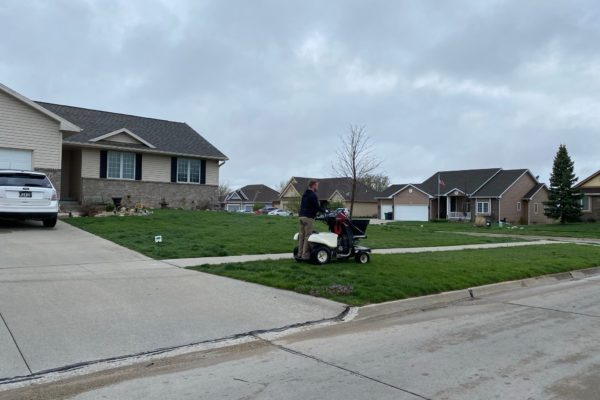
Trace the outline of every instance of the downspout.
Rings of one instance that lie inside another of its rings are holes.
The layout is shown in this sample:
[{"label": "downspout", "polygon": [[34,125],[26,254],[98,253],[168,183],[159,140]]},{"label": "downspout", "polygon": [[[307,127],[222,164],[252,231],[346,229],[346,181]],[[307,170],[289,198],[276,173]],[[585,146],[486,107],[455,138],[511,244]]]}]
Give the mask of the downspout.
[{"label": "downspout", "polygon": [[498,200],[498,222],[500,226],[501,216],[501,197],[499,197]]},{"label": "downspout", "polygon": [[218,166],[219,168],[225,164],[227,160],[223,160],[219,162]]}]

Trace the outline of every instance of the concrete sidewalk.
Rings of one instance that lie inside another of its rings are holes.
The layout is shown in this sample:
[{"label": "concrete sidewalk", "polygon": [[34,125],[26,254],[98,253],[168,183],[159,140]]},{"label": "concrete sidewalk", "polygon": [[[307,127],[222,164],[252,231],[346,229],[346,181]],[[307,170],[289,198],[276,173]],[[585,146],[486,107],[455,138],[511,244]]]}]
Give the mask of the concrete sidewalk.
[{"label": "concrete sidewalk", "polygon": [[[535,241],[480,244],[449,246],[424,247],[406,248],[374,249],[372,254],[395,254],[455,251],[473,249],[484,249],[538,245],[544,245],[560,243],[558,240],[537,240]],[[293,259],[291,253],[280,253],[278,254],[246,255],[222,257],[213,257],[191,258],[173,259],[163,260],[164,263],[183,268],[207,264],[212,265],[267,260]]]},{"label": "concrete sidewalk", "polygon": [[478,237],[497,237],[514,238],[526,240],[543,240],[564,242],[575,243],[596,244],[600,245],[600,239],[589,238],[581,237],[583,238],[573,237],[563,237],[555,236],[557,237],[547,236],[527,235],[496,233],[474,232],[464,232],[442,231],[436,231],[439,233],[452,233],[462,235]]}]

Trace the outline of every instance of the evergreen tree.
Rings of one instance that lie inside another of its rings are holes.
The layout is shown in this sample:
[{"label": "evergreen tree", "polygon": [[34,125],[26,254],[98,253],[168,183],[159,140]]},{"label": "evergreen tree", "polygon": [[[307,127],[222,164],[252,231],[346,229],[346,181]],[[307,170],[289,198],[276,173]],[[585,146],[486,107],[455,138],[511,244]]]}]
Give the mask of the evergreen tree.
[{"label": "evergreen tree", "polygon": [[579,221],[582,214],[581,207],[581,196],[578,190],[574,189],[573,186],[578,180],[574,173],[574,163],[571,159],[568,153],[565,145],[560,145],[554,160],[552,173],[550,178],[549,199],[545,204],[544,214],[549,217],[558,220],[562,223]]}]

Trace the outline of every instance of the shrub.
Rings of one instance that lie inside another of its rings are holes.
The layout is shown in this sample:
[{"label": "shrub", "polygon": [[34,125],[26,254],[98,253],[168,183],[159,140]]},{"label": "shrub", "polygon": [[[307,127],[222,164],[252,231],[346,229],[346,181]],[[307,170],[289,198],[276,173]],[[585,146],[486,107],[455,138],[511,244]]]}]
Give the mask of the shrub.
[{"label": "shrub", "polygon": [[94,204],[87,203],[82,205],[80,209],[80,216],[85,217],[92,217],[96,215],[100,212],[102,206]]},{"label": "shrub", "polygon": [[105,209],[107,212],[111,212],[115,210],[115,205],[112,203],[110,203],[106,205]]}]

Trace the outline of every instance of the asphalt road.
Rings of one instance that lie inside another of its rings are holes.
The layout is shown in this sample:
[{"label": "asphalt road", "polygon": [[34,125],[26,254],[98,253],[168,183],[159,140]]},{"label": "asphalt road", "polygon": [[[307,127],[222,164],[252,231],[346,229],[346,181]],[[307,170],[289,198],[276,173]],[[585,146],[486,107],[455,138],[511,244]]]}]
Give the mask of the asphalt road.
[{"label": "asphalt road", "polygon": [[37,223],[23,224],[2,222],[0,226],[0,383],[7,379],[59,368],[78,363],[153,351],[159,349],[222,338],[258,329],[266,329],[337,316],[346,308],[341,304],[257,285],[182,269],[154,260],[60,222],[55,229],[43,229]]},{"label": "asphalt road", "polygon": [[136,399],[318,399],[477,399],[553,399],[594,400],[600,398],[600,340],[600,276],[511,291],[472,300],[466,300],[431,309],[421,310],[427,303],[411,303],[418,308],[407,311],[403,303],[363,308],[353,321],[276,338],[264,335],[252,342],[227,348],[184,355],[105,372],[14,392],[0,392],[1,400],[19,397],[90,400],[111,398]]}]

